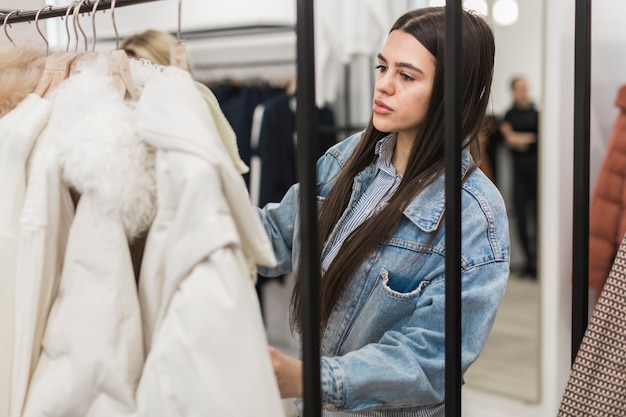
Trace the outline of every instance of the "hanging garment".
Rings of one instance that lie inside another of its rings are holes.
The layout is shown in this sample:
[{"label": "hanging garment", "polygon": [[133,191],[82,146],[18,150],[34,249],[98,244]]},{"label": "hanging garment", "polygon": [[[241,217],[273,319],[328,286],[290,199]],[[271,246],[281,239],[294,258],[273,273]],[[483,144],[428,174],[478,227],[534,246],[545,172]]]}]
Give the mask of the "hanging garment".
[{"label": "hanging garment", "polygon": [[[343,73],[343,66],[361,55],[370,59],[379,52],[395,19],[407,10],[406,0],[346,0],[339,2],[332,0],[317,0],[315,4],[315,34],[316,56],[315,62],[316,86],[316,101],[319,107],[333,103],[337,100],[342,81],[340,78]],[[362,80],[367,87],[370,83],[369,76]],[[344,17],[350,15],[350,20]]]},{"label": "hanging garment", "polygon": [[597,304],[594,310],[573,365],[558,414],[559,417],[580,417],[584,416],[603,417],[622,416],[626,407],[626,236],[624,236]]},{"label": "hanging garment", "polygon": [[[280,201],[289,188],[297,182],[296,155],[297,144],[296,131],[296,98],[283,92],[265,101],[258,141],[258,152],[261,162],[260,188],[259,195],[259,207],[264,207],[267,203]],[[330,108],[325,106],[317,109],[317,115],[319,127],[318,146],[315,159],[321,157],[326,150],[337,143],[336,136],[334,132],[335,124],[334,115]]]},{"label": "hanging garment", "polygon": [[[15,310],[15,328],[19,330],[15,335],[13,370],[12,374],[11,417],[21,417],[31,375],[35,368],[40,351],[45,325],[60,277],[69,228],[74,214],[74,206],[68,189],[62,183],[60,170],[54,149],[54,139],[47,125],[38,138],[29,161],[28,180],[26,192],[20,218],[16,263]],[[60,109],[55,106],[52,98],[52,115]]]},{"label": "hanging garment", "polygon": [[138,415],[142,417],[211,416],[245,416],[274,417],[283,415],[281,401],[270,361],[267,342],[254,287],[255,265],[275,264],[275,260],[267,237],[249,201],[244,182],[232,163],[219,137],[215,121],[188,73],[171,67],[148,81],[137,106],[139,131],[146,141],[157,149],[157,185],[158,211],[148,236],[139,284],[147,357],[137,392]]},{"label": "hanging garment", "polygon": [[2,183],[0,190],[0,336],[0,396],[0,417],[8,417],[10,408],[12,379],[13,350],[15,341],[14,311],[15,305],[16,262],[20,215],[23,206],[26,190],[26,181],[27,161],[37,138],[47,123],[51,110],[50,102],[31,93],[12,110],[0,119],[0,176]]},{"label": "hanging garment", "polygon": [[601,293],[604,283],[608,276],[622,238],[626,232],[626,195],[623,191],[626,184],[626,85],[622,85],[619,90],[615,103],[620,111],[615,121],[605,158],[601,167],[590,204],[589,247],[589,286],[595,290],[597,297]]},{"label": "hanging garment", "polygon": [[55,109],[50,119],[48,130],[64,180],[81,194],[69,232],[59,285],[47,319],[39,357],[30,383],[22,417],[103,417],[132,416],[135,411],[134,395],[144,361],[140,311],[128,241],[148,229],[156,210],[154,192],[154,154],[135,133],[133,109],[115,90],[104,59],[90,64],[64,82],[56,91],[54,103]]},{"label": "hanging garment", "polygon": [[[249,167],[253,153],[251,146],[251,141],[254,112],[257,106],[269,98],[275,95],[284,92],[284,88],[261,84],[257,83],[249,85],[235,85],[231,83],[223,83],[216,86],[212,89],[219,104],[224,116],[231,126],[236,135],[239,153],[243,162]],[[243,177],[247,187],[249,188],[250,173],[246,172]]]},{"label": "hanging garment", "polygon": [[240,157],[238,147],[237,138],[235,133],[221,109],[217,98],[211,90],[205,85],[196,81],[194,86],[199,90],[209,109],[212,117],[216,125],[219,137],[227,152],[230,157],[235,168],[239,173],[244,174],[249,172],[249,168]]}]

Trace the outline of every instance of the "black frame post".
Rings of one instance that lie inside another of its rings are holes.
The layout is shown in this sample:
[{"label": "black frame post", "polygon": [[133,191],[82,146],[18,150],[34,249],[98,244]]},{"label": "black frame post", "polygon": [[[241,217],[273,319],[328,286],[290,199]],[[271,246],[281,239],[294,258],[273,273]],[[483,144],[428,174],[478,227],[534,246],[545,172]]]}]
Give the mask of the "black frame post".
[{"label": "black frame post", "polygon": [[445,11],[445,70],[444,74],[445,88],[445,187],[446,197],[445,230],[446,251],[445,266],[445,417],[461,417],[461,257],[461,129],[460,92],[459,83],[461,71],[461,46],[462,11],[461,0],[447,0]]},{"label": "black frame post", "polygon": [[588,317],[589,230],[589,199],[590,193],[589,180],[590,126],[591,38],[591,0],[576,0],[575,29],[575,63],[574,86],[574,151],[573,184],[573,250],[572,273],[573,278],[572,299],[572,330],[571,363],[573,364],[587,327]]},{"label": "black frame post", "polygon": [[321,417],[320,337],[320,308],[319,304],[320,284],[320,265],[318,247],[317,216],[316,156],[318,147],[318,131],[317,110],[315,100],[314,12],[313,0],[297,0],[297,107],[296,117],[298,180],[300,187],[300,228],[301,254],[299,274],[300,278],[302,330],[303,384],[304,417]]}]

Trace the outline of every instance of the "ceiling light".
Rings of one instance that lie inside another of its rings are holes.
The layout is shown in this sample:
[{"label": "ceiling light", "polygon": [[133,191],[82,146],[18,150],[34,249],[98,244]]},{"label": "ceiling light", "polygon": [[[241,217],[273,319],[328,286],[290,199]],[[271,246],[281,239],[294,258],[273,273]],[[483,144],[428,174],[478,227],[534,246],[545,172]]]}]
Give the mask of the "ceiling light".
[{"label": "ceiling light", "polygon": [[445,6],[446,4],[446,0],[430,0],[429,3],[429,7],[434,7]]},{"label": "ceiling light", "polygon": [[495,23],[501,26],[509,26],[514,24],[518,19],[519,13],[519,9],[516,0],[497,0],[494,4],[492,10],[492,16]]}]

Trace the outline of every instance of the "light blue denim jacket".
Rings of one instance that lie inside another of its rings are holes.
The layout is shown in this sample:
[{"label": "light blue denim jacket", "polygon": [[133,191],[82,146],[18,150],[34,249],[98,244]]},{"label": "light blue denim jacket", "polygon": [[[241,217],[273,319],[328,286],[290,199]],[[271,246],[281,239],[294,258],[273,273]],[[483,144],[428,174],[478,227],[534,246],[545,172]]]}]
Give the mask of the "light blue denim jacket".
[{"label": "light blue denim jacket", "polygon": [[[369,256],[351,281],[331,313],[321,341],[322,399],[326,417],[344,415],[340,410],[358,412],[350,415],[375,416],[429,416],[441,413],[444,399],[445,273],[444,175],[442,175],[415,198],[404,211],[405,216],[395,234]],[[462,185],[462,367],[463,373],[477,357],[485,343],[503,294],[509,273],[510,250],[508,221],[504,203],[497,187],[479,170],[475,170]],[[279,266],[273,269],[259,268],[261,275],[273,276],[290,272],[298,261],[300,246],[298,206],[299,186],[295,184],[286,194],[281,202],[267,204],[259,213],[274,247]],[[359,132],[327,150],[317,163],[318,201],[324,199],[360,138]],[[374,163],[355,177],[347,212],[352,208],[375,175],[378,168]],[[462,173],[475,163],[466,149],[462,156]]]}]

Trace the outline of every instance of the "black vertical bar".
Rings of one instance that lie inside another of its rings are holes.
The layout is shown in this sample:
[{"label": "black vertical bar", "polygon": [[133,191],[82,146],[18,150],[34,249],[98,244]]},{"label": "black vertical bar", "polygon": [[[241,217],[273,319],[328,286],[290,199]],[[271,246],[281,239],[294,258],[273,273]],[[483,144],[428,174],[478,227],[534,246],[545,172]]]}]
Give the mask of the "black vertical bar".
[{"label": "black vertical bar", "polygon": [[296,126],[298,142],[297,151],[298,179],[300,186],[300,228],[301,254],[300,265],[301,295],[303,382],[304,417],[319,417],[321,413],[320,342],[320,310],[319,306],[320,280],[320,272],[317,231],[317,200],[315,158],[318,147],[318,127],[315,97],[314,16],[313,0],[297,0],[297,101]]},{"label": "black vertical bar", "polygon": [[461,65],[461,29],[462,9],[460,0],[447,0],[445,11],[445,70],[444,74],[445,86],[445,181],[446,203],[445,226],[446,236],[445,281],[445,417],[461,417],[461,249],[461,133],[460,90],[459,85]]},{"label": "black vertical bar", "polygon": [[591,45],[591,0],[576,0],[575,25],[575,63],[574,86],[574,130],[573,205],[573,262],[572,266],[573,276],[572,303],[572,335],[571,360],[573,364],[587,327],[588,315],[589,230],[589,164],[590,142],[590,87],[591,67],[590,63]]}]

